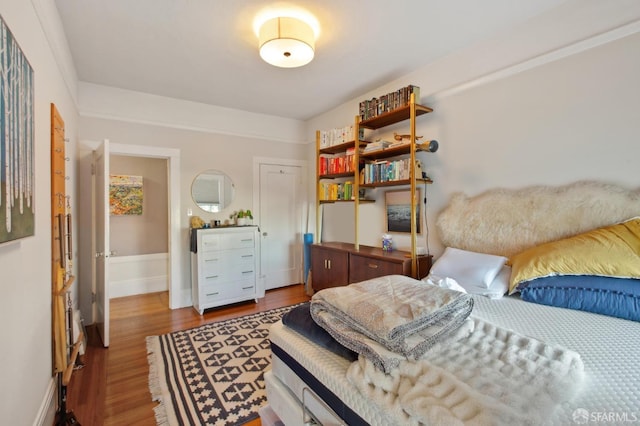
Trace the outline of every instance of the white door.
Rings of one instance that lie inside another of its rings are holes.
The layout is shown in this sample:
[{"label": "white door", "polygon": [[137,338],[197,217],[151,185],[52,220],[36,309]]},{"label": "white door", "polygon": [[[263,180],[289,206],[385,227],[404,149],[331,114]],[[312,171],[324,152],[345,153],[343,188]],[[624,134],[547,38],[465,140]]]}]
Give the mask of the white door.
[{"label": "white door", "polygon": [[109,171],[109,141],[105,139],[96,150],[94,156],[95,184],[94,192],[95,200],[95,255],[94,253],[96,274],[95,281],[95,302],[96,322],[99,334],[105,347],[109,347],[109,296],[108,292],[109,272],[109,203],[108,199]]},{"label": "white door", "polygon": [[302,262],[303,256],[302,233],[302,207],[304,202],[301,167],[297,166],[266,164],[260,164],[260,194],[259,217],[261,236],[261,271],[265,281],[265,289],[271,289],[302,282]]}]

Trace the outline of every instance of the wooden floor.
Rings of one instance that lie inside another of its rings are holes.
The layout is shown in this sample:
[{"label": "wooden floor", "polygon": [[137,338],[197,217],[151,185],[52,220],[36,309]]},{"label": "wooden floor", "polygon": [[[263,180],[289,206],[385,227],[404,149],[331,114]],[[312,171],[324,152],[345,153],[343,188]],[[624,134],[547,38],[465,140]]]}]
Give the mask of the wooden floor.
[{"label": "wooden floor", "polygon": [[[75,371],[69,384],[67,407],[82,425],[156,425],[153,409],[158,403],[151,401],[148,383],[148,367],[145,337],[192,328],[200,325],[306,301],[310,298],[305,294],[304,286],[300,284],[268,291],[265,298],[256,303],[252,301],[209,310],[202,317],[191,307],[170,311],[167,292],[112,299],[110,304],[111,328],[109,349],[104,348],[92,327],[88,327],[89,343],[82,360],[85,366]],[[260,425],[259,420],[249,424]]]}]

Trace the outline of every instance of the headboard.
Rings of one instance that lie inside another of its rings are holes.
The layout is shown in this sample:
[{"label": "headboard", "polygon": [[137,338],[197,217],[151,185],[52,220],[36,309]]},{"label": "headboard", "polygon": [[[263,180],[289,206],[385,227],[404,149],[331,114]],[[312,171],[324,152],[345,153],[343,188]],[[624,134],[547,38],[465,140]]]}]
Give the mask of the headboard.
[{"label": "headboard", "polygon": [[447,207],[439,214],[436,224],[439,235],[444,246],[485,253],[500,255],[508,257],[535,245],[564,238],[600,227],[623,221],[640,215],[640,189],[629,190],[619,186],[592,181],[581,181],[563,186],[534,186],[517,189],[492,189],[473,197],[469,197],[462,193],[455,193]]}]

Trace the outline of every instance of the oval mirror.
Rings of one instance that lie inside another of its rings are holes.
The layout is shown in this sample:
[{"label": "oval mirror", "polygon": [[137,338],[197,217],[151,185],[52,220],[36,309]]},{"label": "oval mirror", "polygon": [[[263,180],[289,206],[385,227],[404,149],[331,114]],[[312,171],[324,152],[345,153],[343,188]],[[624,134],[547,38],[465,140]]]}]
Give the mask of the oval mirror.
[{"label": "oval mirror", "polygon": [[214,213],[221,211],[230,204],[234,196],[234,186],[232,181],[229,176],[222,172],[217,170],[207,170],[197,175],[192,184],[191,191],[192,197],[195,203],[204,211]]}]

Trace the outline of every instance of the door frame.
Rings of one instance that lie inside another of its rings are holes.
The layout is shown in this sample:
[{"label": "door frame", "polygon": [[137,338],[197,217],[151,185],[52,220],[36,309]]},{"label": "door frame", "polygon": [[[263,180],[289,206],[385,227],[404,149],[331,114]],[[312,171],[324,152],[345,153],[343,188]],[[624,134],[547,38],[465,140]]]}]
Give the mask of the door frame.
[{"label": "door frame", "polygon": [[[301,236],[300,244],[303,244],[302,237],[305,232],[305,225],[308,227],[307,220],[310,216],[311,211],[307,210],[310,208],[310,201],[307,189],[308,181],[308,160],[287,159],[268,157],[253,157],[253,199],[252,201],[254,214],[258,214],[254,218],[257,223],[260,224],[259,211],[260,213],[260,166],[266,165],[298,166],[301,170],[302,185],[300,189],[304,192],[301,195],[301,228],[299,231]],[[265,278],[260,264],[259,277],[264,287]],[[305,268],[301,267],[302,271]]]},{"label": "door frame", "polygon": [[181,198],[180,183],[180,150],[176,149],[124,144],[118,143],[110,143],[110,154],[163,159],[167,159],[168,185],[168,233],[169,269],[168,273],[169,283],[169,308],[174,309],[190,306],[190,294],[184,294],[181,285],[182,278],[181,245],[181,229],[180,202]]},{"label": "door frame", "polygon": [[[93,152],[93,164],[95,168],[92,197],[94,202],[93,207],[94,220],[93,233],[93,275],[92,292],[94,296],[92,305],[93,323],[97,325],[98,334],[105,348],[109,348],[110,340],[110,310],[109,277],[110,242],[109,238],[110,218],[108,213],[109,207],[109,196],[110,144],[109,139],[104,139]],[[99,159],[101,164],[99,168]]]}]

